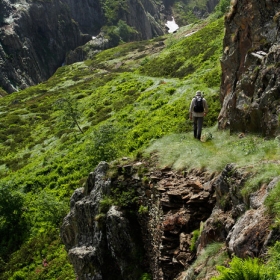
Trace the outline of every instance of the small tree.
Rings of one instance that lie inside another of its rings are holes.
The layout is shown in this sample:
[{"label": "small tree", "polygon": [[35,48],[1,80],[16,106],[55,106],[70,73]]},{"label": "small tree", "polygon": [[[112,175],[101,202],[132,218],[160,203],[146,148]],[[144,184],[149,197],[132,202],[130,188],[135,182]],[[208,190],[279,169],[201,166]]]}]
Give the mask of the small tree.
[{"label": "small tree", "polygon": [[77,126],[80,132],[83,133],[83,132],[78,122],[79,119],[81,115],[80,114],[78,110],[77,105],[74,101],[68,98],[61,98],[56,101],[56,107],[62,111],[63,113],[61,120],[64,124],[70,126],[70,128]]}]

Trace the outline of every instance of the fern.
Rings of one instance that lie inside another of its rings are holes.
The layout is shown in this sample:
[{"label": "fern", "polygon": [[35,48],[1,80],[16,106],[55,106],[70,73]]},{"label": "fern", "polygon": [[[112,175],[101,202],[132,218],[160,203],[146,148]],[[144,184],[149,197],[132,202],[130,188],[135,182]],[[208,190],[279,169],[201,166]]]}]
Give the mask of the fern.
[{"label": "fern", "polygon": [[271,279],[269,280],[277,279],[274,275],[266,270],[264,265],[260,263],[259,259],[257,258],[253,258],[243,259],[236,257],[234,257],[230,263],[230,267],[221,266],[217,266],[217,269],[220,273],[220,275],[213,278],[211,279],[214,280],[260,280]]}]

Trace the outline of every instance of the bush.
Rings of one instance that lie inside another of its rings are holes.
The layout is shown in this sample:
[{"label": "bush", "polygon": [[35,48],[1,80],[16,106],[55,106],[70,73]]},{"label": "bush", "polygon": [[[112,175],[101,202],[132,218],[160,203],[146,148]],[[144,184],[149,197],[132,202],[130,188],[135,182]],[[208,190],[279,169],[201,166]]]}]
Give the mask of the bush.
[{"label": "bush", "polygon": [[217,269],[220,273],[220,275],[211,279],[216,280],[233,280],[231,279],[238,280],[263,280],[268,279],[272,280],[277,279],[275,274],[268,271],[267,270],[263,264],[261,264],[259,259],[255,258],[242,259],[237,257],[234,257],[230,263],[230,267],[221,266],[217,266]]},{"label": "bush", "polygon": [[145,273],[141,276],[140,280],[152,280],[152,276],[150,274],[146,273]]}]

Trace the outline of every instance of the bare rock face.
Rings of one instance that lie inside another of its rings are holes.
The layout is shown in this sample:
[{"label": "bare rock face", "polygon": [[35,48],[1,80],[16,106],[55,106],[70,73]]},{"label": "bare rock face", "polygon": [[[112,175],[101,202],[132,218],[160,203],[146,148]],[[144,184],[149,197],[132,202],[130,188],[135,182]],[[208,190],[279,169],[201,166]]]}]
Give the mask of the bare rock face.
[{"label": "bare rock face", "polygon": [[105,19],[100,0],[84,0],[80,1],[70,0],[61,0],[70,11],[71,16],[75,22],[77,22],[82,33],[85,34],[96,35],[99,33],[100,29],[105,23]]},{"label": "bare rock face", "polygon": [[257,257],[264,252],[263,247],[267,238],[268,238],[271,231],[270,227],[271,221],[268,216],[266,220],[265,207],[263,207],[259,209],[250,209],[238,220],[229,233],[227,237],[228,249],[230,253],[242,258],[251,257]]},{"label": "bare rock face", "polygon": [[280,97],[279,93],[280,77],[280,67],[279,69],[280,55],[279,49],[280,43],[279,37],[280,15],[280,2],[272,0],[262,1],[254,0],[252,1],[238,0],[232,2],[231,10],[225,18],[225,24],[226,30],[224,40],[224,51],[221,63],[222,67],[222,76],[221,95],[222,109],[219,116],[219,128],[225,128],[229,127],[231,131],[254,132],[260,133],[265,136],[277,136],[280,132],[279,118],[280,112]]},{"label": "bare rock face", "polygon": [[0,69],[1,73],[0,80],[0,86],[9,93],[20,90],[43,81],[50,77],[55,71],[64,61],[67,52],[85,43],[92,38],[89,36],[82,35],[77,24],[73,21],[69,12],[61,1],[1,1],[2,8],[0,12]]},{"label": "bare rock face", "polygon": [[[61,238],[66,247],[71,262],[80,280],[89,279],[140,279],[139,271],[150,272],[154,279],[172,280],[194,261],[195,253],[190,249],[192,232],[200,227],[200,223],[207,220],[215,204],[213,181],[208,174],[197,174],[193,173],[185,176],[169,169],[149,172],[148,181],[142,182],[138,174],[138,168],[142,167],[142,163],[122,166],[118,170],[118,175],[105,180],[108,167],[107,163],[100,163],[96,170],[90,174],[84,188],[76,190],[71,198],[70,204],[71,210],[64,220],[61,230]],[[127,214],[126,207],[122,208],[114,206],[102,211],[103,218],[99,217],[102,206],[102,200],[115,189],[125,188],[137,190],[138,204],[134,210],[136,214],[132,220]],[[137,213],[140,205],[148,210],[143,213]]]}]

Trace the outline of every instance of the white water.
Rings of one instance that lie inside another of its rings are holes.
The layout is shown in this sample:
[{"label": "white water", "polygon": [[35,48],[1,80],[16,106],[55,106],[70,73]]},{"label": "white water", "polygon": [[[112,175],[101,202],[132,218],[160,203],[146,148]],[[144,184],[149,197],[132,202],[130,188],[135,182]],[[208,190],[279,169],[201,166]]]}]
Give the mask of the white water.
[{"label": "white water", "polygon": [[179,27],[176,23],[174,17],[172,17],[172,21],[167,21],[167,23],[165,24],[168,28],[169,29],[168,32],[171,33],[172,33],[178,29]]}]

